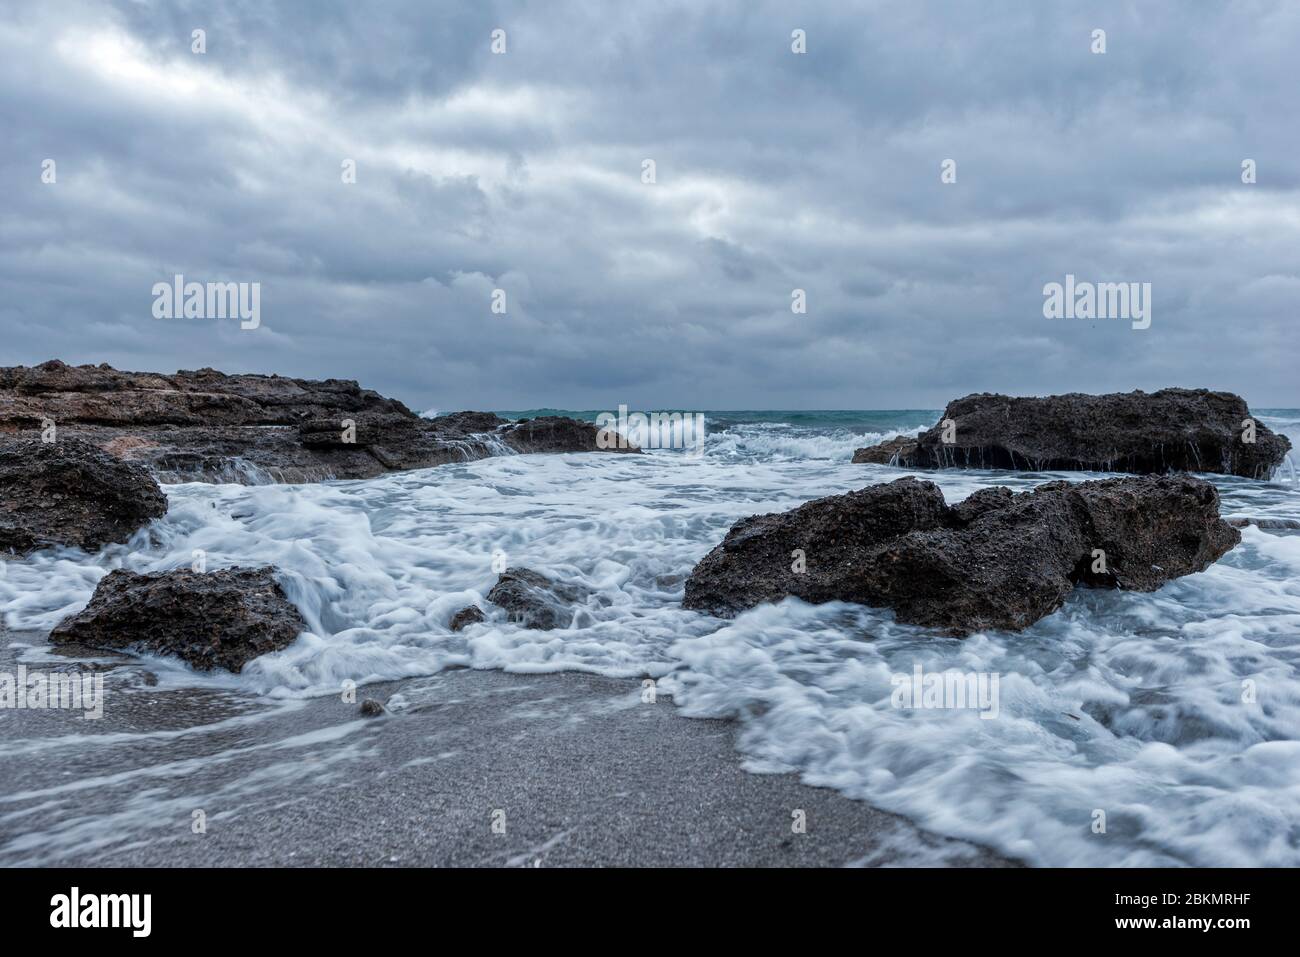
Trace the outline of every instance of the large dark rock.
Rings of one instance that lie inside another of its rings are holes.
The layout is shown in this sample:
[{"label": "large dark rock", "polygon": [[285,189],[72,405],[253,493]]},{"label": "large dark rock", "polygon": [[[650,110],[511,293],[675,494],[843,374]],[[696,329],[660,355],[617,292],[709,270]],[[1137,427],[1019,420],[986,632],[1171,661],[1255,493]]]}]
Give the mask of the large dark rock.
[{"label": "large dark rock", "polygon": [[251,659],[289,646],[306,627],[296,608],[288,601],[269,567],[214,570],[204,573],[180,570],[144,575],[117,569],[101,579],[87,608],[56,625],[49,638],[53,643],[71,643],[100,649],[128,649],[178,657],[199,671],[221,668],[238,673]]},{"label": "large dark rock", "polygon": [[1067,495],[1030,493],[1014,496],[1000,508],[985,510],[964,527],[913,531],[858,558],[858,591],[864,604],[892,607],[900,621],[938,628],[951,635],[986,629],[1021,630],[1059,607],[1072,588],[1071,576],[1088,547],[1075,500]]},{"label": "large dark rock", "polygon": [[[722,543],[697,564],[686,585],[686,607],[723,614],[792,595],[813,603],[837,600],[866,602],[869,596],[859,591],[860,564],[865,554],[911,530],[940,527],[947,512],[942,493],[934,484],[909,477],[842,495],[811,501],[789,512],[754,516],[735,523]],[[796,571],[802,561],[795,550],[802,550],[804,571]]]},{"label": "large dark rock", "polygon": [[1146,592],[1153,591],[1172,579],[1204,570],[1241,541],[1240,532],[1220,517],[1218,492],[1212,484],[1186,476],[1162,476],[1143,479],[1114,479],[1077,484],[1055,483],[1080,499],[1085,515],[1085,535],[1089,548],[1105,551],[1106,572],[1093,575],[1091,555],[1083,557],[1077,573],[1082,584]]},{"label": "large dark rock", "polygon": [[33,367],[0,368],[0,434],[36,436],[46,420],[53,420],[62,436],[84,439],[119,458],[146,466],[159,481],[292,482],[368,478],[392,471],[420,468],[520,452],[597,451],[595,425],[556,417],[516,425],[488,412],[462,412],[425,420],[401,403],[347,380],[304,380],[271,375],[227,375],[210,368],[167,375],[118,371],[106,365],[73,367],[55,360]]},{"label": "large dark rock", "polygon": [[528,568],[514,567],[501,573],[497,582],[486,596],[488,601],[504,609],[509,620],[531,629],[546,630],[568,627],[573,621],[575,613],[574,605],[587,597],[587,590],[579,585],[561,583]]},{"label": "large dark rock", "polygon": [[[1290,442],[1253,418],[1244,400],[1230,393],[1204,390],[1166,389],[1149,394],[1141,391],[1101,395],[1069,394],[1039,398],[1020,398],[980,393],[950,402],[937,425],[913,439],[900,435],[880,445],[855,451],[853,462],[892,464],[907,468],[973,468],[1027,470],[1086,470],[1154,474],[1182,471],[1230,474],[1253,478],[1269,478],[1291,448]],[[950,444],[943,441],[946,420],[955,424]],[[1254,442],[1246,442],[1248,418],[1254,423]]]},{"label": "large dark rock", "polygon": [[36,440],[0,441],[0,551],[23,553],[49,545],[71,545],[94,551],[111,542],[123,542],[143,524],[166,513],[167,501],[156,481],[142,468],[116,459],[91,444],[68,438],[49,443]]},{"label": "large dark rock", "polygon": [[[1203,570],[1240,541],[1240,533],[1219,517],[1217,492],[1210,484],[1185,475],[1102,480],[1078,484],[1055,481],[1018,495],[1006,489],[985,489],[953,508],[946,507],[936,485],[909,477],[849,494],[816,500],[789,512],[744,519],[696,566],[686,584],[685,606],[726,616],[791,594],[813,603],[840,600],[893,608],[899,621],[929,626],[957,636],[984,629],[1019,630],[1057,609],[1076,585],[1151,591],[1173,578]],[[792,570],[791,551],[802,548],[807,566],[802,572]]]}]

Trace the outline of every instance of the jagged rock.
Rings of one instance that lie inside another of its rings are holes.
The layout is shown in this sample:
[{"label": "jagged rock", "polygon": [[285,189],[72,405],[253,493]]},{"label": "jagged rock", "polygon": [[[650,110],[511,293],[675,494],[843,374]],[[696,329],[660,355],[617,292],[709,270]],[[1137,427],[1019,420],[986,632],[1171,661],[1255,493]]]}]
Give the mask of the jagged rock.
[{"label": "jagged rock", "polygon": [[470,605],[455,613],[449,622],[449,627],[452,632],[458,632],[472,624],[481,622],[485,620],[485,615],[477,605]]},{"label": "jagged rock", "polygon": [[864,604],[892,607],[900,621],[937,628],[950,635],[986,629],[1020,630],[1057,609],[1072,589],[1071,574],[1089,551],[1075,501],[1067,495],[1030,493],[1014,496],[1000,509],[986,510],[963,529],[916,530],[858,558],[858,587]]},{"label": "jagged rock", "polygon": [[306,626],[297,610],[284,595],[270,567],[219,569],[202,573],[181,569],[145,575],[116,569],[100,581],[87,608],[57,624],[50,636],[50,641],[104,649],[128,649],[178,657],[199,671],[221,668],[238,673],[252,658],[290,646]]},{"label": "jagged rock", "polygon": [[869,596],[857,590],[859,566],[866,551],[886,543],[911,530],[940,527],[947,510],[938,486],[911,477],[842,495],[811,501],[789,512],[754,516],[735,523],[720,545],[697,564],[685,587],[685,607],[723,614],[793,595],[813,603],[835,600],[867,601]]},{"label": "jagged rock", "polygon": [[1079,484],[1053,483],[1081,499],[1085,512],[1085,537],[1089,548],[1105,551],[1106,572],[1093,575],[1091,554],[1083,556],[1076,574],[1084,585],[1145,592],[1154,591],[1168,581],[1204,570],[1241,541],[1240,533],[1220,517],[1218,492],[1212,484],[1187,476],[1159,476],[1144,479],[1110,479]]},{"label": "jagged rock", "polygon": [[[975,394],[950,402],[937,425],[914,439],[898,436],[878,446],[857,450],[852,461],[899,465],[905,468],[973,468],[1027,470],[1085,470],[1156,474],[1180,471],[1218,473],[1265,479],[1280,465],[1291,446],[1287,437],[1277,435],[1252,417],[1244,400],[1230,393],[1204,390],[1164,389],[1150,394],[1140,391],[1092,396],[1076,393],[1045,397],[1016,398],[991,394]],[[951,443],[945,443],[943,421],[955,423]],[[1254,442],[1246,442],[1248,418],[1254,425]]]},{"label": "jagged rock", "polygon": [[501,573],[497,582],[486,596],[488,601],[504,609],[510,621],[520,624],[527,628],[546,630],[565,628],[572,624],[575,612],[573,605],[587,598],[587,589],[577,585],[559,583],[531,569],[516,567]]},{"label": "jagged rock", "polygon": [[[1210,484],[1184,475],[1101,480],[1079,484],[1055,481],[1018,495],[1007,489],[984,489],[956,507],[947,508],[936,485],[911,478],[810,502],[793,511],[742,520],[695,568],[686,584],[685,606],[726,616],[791,594],[813,603],[837,600],[892,607],[900,621],[933,627],[957,636],[984,629],[1021,630],[1057,608],[1076,585],[1149,591],[1176,577],[1203,570],[1240,541],[1240,534],[1219,517],[1217,491]],[[790,554],[802,548],[807,562],[803,573],[792,571]]]},{"label": "jagged rock", "polygon": [[[519,426],[488,412],[461,412],[432,419],[421,419],[403,404],[346,380],[304,380],[271,375],[227,375],[210,368],[167,375],[118,371],[106,365],[72,367],[54,359],[38,366],[0,368],[0,434],[35,437],[47,419],[57,424],[60,436],[82,439],[119,458],[146,466],[159,481],[290,482],[369,478],[391,471],[428,467],[516,452],[568,452],[597,450],[595,425],[554,417]],[[345,437],[345,419],[354,423],[354,433]]]},{"label": "jagged rock", "polygon": [[36,440],[0,441],[0,551],[23,553],[49,545],[71,545],[93,552],[110,542],[125,542],[140,526],[166,513],[167,501],[156,481],[143,469],[117,459],[90,444],[68,437],[49,443]]}]

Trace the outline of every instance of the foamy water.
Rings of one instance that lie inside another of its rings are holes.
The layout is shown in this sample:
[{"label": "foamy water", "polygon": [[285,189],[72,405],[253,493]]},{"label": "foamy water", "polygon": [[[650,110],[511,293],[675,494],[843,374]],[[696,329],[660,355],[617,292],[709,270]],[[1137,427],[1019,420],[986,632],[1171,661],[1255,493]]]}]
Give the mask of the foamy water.
[{"label": "foamy water", "polygon": [[[1204,573],[1174,581],[1152,595],[1078,590],[1060,611],[1018,635],[991,631],[958,642],[894,622],[890,612],[845,604],[814,606],[791,600],[725,621],[681,609],[684,577],[737,519],[907,475],[900,469],[849,464],[853,449],[935,421],[927,412],[872,423],[715,421],[703,458],[679,454],[512,456],[358,481],[299,486],[181,485],[168,487],[169,512],[126,544],[91,555],[59,548],[6,564],[0,582],[5,622],[9,628],[43,631],[86,604],[99,578],[119,566],[143,572],[190,566],[194,549],[206,551],[208,567],[271,564],[311,629],[290,648],[254,661],[240,677],[201,675],[171,661],[150,660],[163,689],[184,685],[226,686],[286,699],[337,693],[342,682],[426,675],[454,665],[522,672],[580,670],[615,676],[655,676],[687,715],[739,717],[744,761],[755,771],[789,770],[902,814],[937,832],[976,840],[1038,864],[1300,865],[1300,533],[1245,528],[1241,545]],[[569,629],[538,633],[511,625],[485,602],[496,556],[588,587],[592,593]],[[928,671],[988,672],[1000,675],[1000,715],[989,721],[968,710],[900,710],[891,705],[892,674]],[[1300,489],[1286,472],[1272,483],[1216,476],[1225,514],[1300,519]],[[1099,477],[1082,473],[923,472],[955,503],[980,487]],[[470,602],[482,603],[490,618],[455,635],[446,627],[452,613]],[[1283,413],[1262,419],[1298,439],[1300,414]],[[1242,702],[1246,679],[1253,682],[1258,700]],[[1092,832],[1098,810],[1105,812],[1106,833]]]}]

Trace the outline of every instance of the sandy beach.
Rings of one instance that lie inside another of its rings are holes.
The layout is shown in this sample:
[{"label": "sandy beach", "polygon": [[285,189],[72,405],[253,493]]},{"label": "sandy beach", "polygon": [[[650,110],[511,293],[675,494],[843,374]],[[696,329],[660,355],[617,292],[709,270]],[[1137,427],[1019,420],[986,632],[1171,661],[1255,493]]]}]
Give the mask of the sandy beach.
[{"label": "sandy beach", "polygon": [[[734,746],[734,722],[682,718],[666,695],[645,704],[639,682],[576,674],[516,674],[466,670],[360,688],[356,699],[386,701],[388,713],[370,719],[337,698],[274,702],[235,692],[154,687],[146,667],[129,659],[99,659],[106,669],[106,705],[101,720],[84,720],[77,711],[0,711],[4,745],[0,758],[0,858],[8,865],[123,866],[698,866],[991,865],[1009,863],[985,849],[924,833],[906,820],[830,791],[801,784],[794,775],[747,773]],[[206,833],[196,833],[196,810],[206,817]],[[798,810],[807,824],[803,834],[793,831]],[[13,668],[13,647],[3,652],[7,668]]]}]

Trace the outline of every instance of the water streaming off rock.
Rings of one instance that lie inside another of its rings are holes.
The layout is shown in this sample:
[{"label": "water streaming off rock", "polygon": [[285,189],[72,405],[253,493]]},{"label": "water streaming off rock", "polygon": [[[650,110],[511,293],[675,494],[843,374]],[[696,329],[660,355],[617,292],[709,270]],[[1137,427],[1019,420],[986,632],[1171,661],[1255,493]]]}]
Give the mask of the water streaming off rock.
[{"label": "water streaming off rock", "polygon": [[[895,623],[890,612],[842,604],[765,606],[727,622],[681,609],[683,582],[693,565],[741,518],[908,474],[892,467],[849,464],[853,449],[933,424],[936,412],[710,414],[706,454],[506,456],[359,481],[303,485],[172,485],[169,513],[125,545],[92,554],[51,549],[5,565],[0,590],[6,627],[38,635],[87,602],[99,578],[115,567],[152,571],[189,566],[194,549],[203,549],[209,566],[272,564],[311,628],[293,647],[255,662],[239,676],[198,675],[172,662],[152,660],[160,695],[186,685],[249,692],[284,701],[337,692],[341,682],[427,675],[455,665],[522,672],[579,670],[614,676],[654,676],[687,715],[738,717],[743,758],[754,771],[787,770],[906,815],[940,833],[976,840],[1040,864],[1300,865],[1300,533],[1247,526],[1240,546],[1211,568],[1147,594],[1077,590],[1060,610],[1021,634],[981,633],[961,642]],[[509,624],[497,614],[457,634],[446,627],[453,613],[490,590],[497,551],[509,560],[584,585],[591,594],[568,629],[537,633]],[[989,721],[970,711],[911,711],[891,707],[892,674],[926,669],[1000,674],[1000,715]],[[1289,467],[1271,482],[1212,475],[1227,515],[1300,520],[1300,489]],[[944,472],[927,473],[951,503],[992,484],[1026,489],[1047,480],[1100,478],[1099,473]],[[1260,417],[1275,429],[1300,439],[1300,413],[1279,411]],[[29,740],[5,738],[0,756],[36,746]],[[46,654],[37,637],[22,654],[35,662]],[[1107,833],[1092,833],[1095,810],[1106,811]],[[1256,703],[1242,703],[1243,681],[1254,682]]]}]

